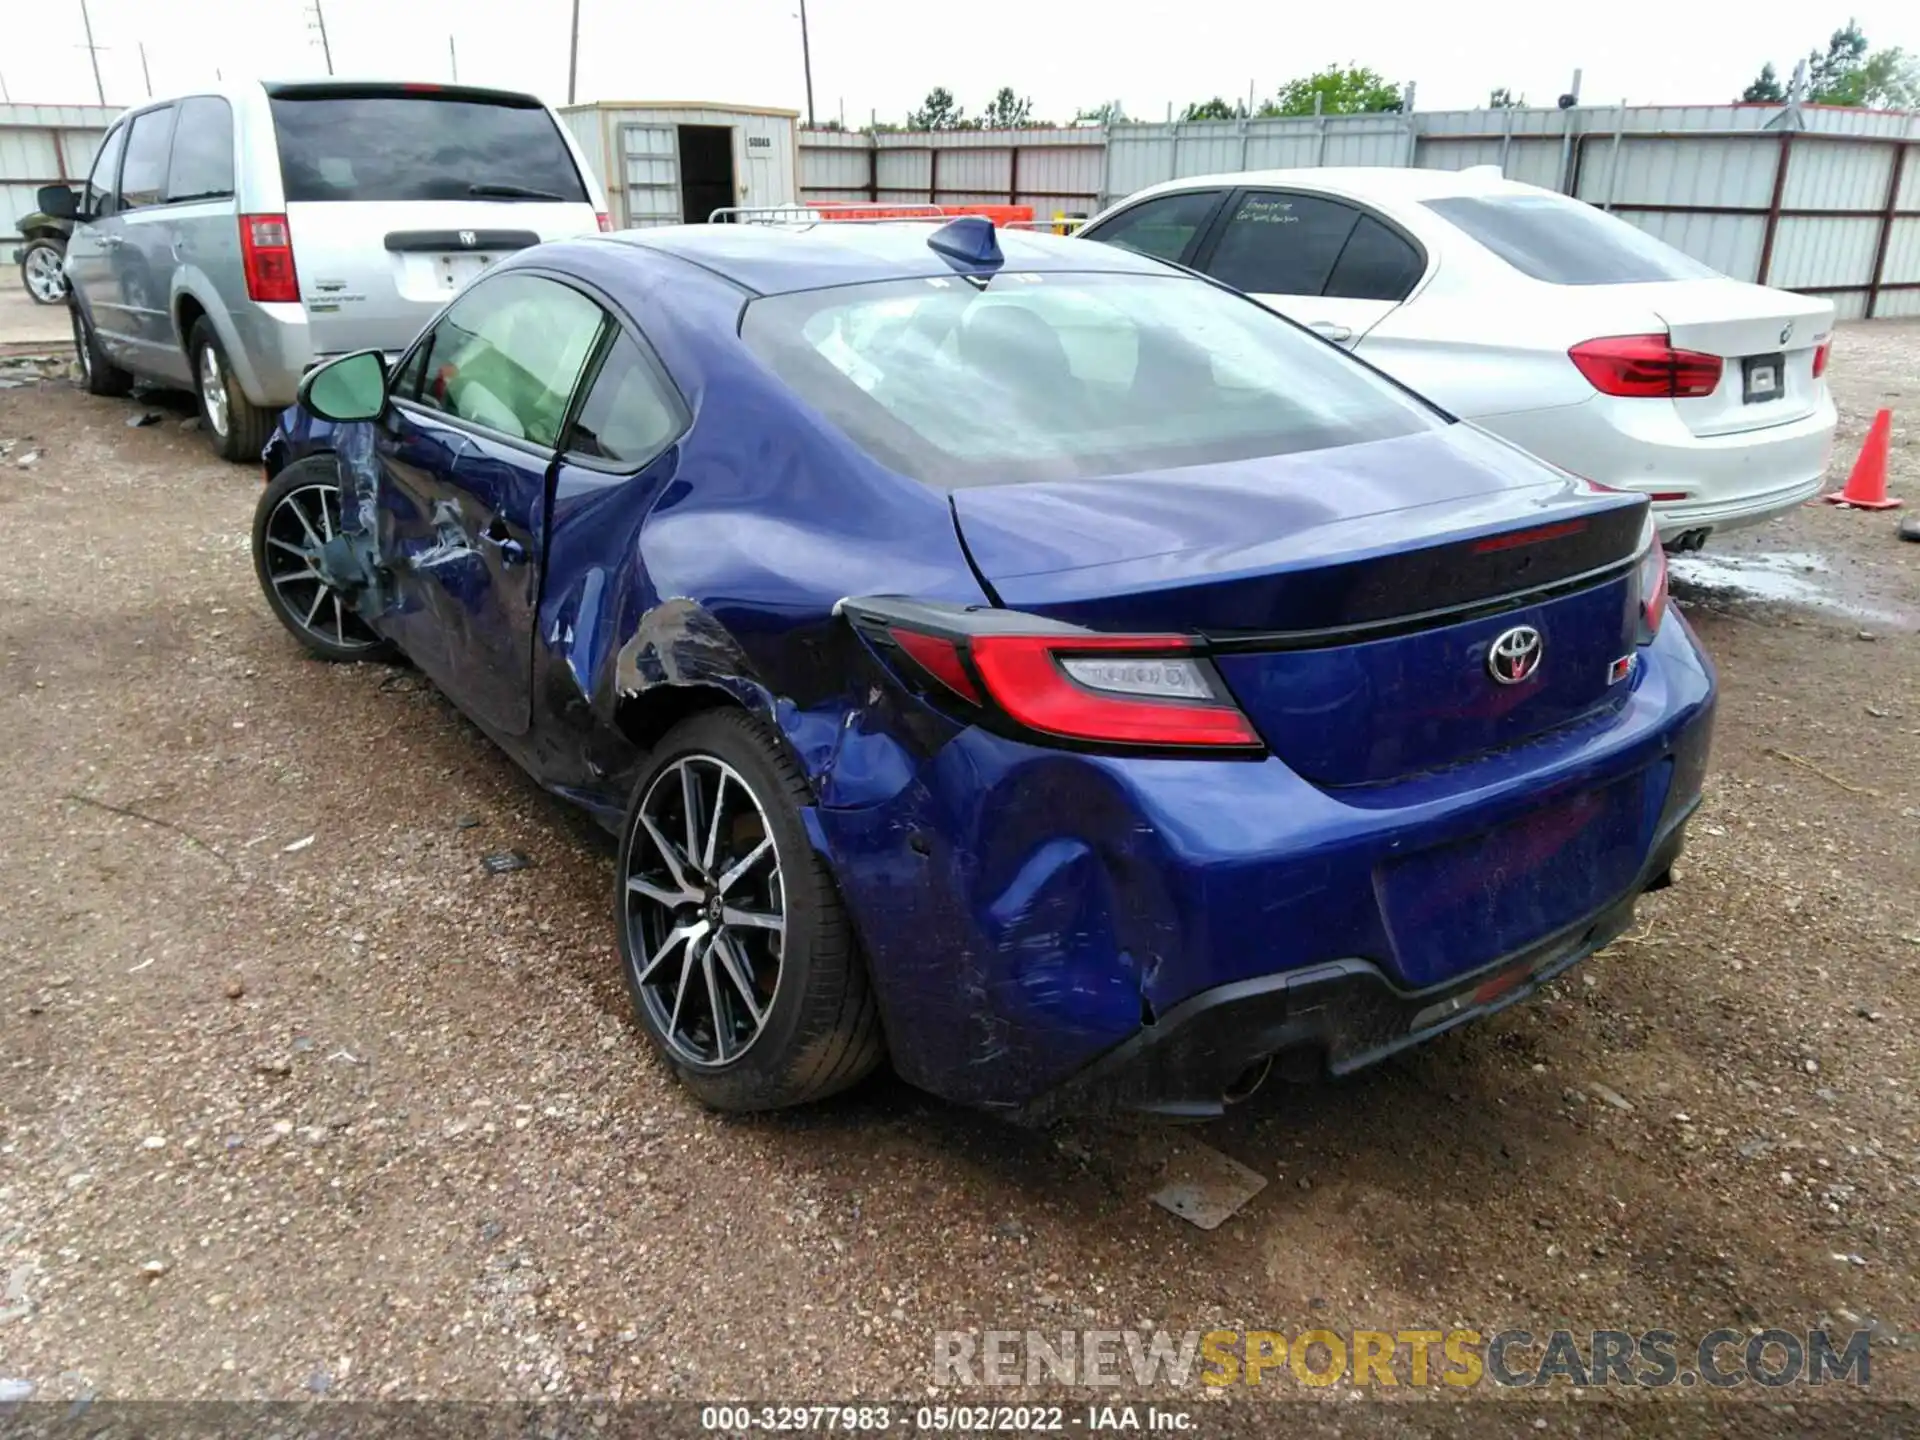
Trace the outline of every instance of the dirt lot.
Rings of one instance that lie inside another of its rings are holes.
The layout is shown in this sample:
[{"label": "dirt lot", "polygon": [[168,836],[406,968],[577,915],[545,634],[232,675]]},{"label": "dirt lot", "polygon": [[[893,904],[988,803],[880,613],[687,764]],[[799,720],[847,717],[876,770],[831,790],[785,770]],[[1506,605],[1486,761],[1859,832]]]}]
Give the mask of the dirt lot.
[{"label": "dirt lot", "polygon": [[[593,829],[541,794],[412,672],[306,661],[258,600],[247,549],[258,473],[216,462],[166,402],[94,400],[58,381],[1,391],[0,760],[9,789],[0,888],[0,1373],[47,1398],[747,1398],[776,1402],[928,1396],[934,1330],[1425,1328],[1874,1328],[1873,1393],[1920,1398],[1920,772],[1920,547],[1896,542],[1893,518],[1812,507],[1690,564],[1682,604],[1719,664],[1724,690],[1713,776],[1676,888],[1647,899],[1633,934],[1533,1003],[1342,1086],[1271,1088],[1205,1132],[1017,1132],[883,1081],[808,1113],[735,1122],[701,1112],[649,1058],[628,1016],[607,921],[611,852]],[[1834,363],[1847,459],[1877,405],[1896,407],[1895,488],[1920,503],[1920,326],[1846,327]],[[1671,1389],[1633,1409],[1665,1431],[1892,1429],[1829,1390],[1788,1394],[1796,1414]],[[1199,1138],[1270,1180],[1219,1230],[1199,1231],[1148,1203],[1169,1149]],[[1366,1435],[1427,1434],[1448,1407],[1366,1403],[1287,1411],[1288,1423]],[[1284,1379],[1251,1397],[1166,1396],[1224,1434],[1307,1392]],[[1522,1427],[1595,1434],[1599,1407],[1553,1405]],[[489,877],[481,856],[516,847],[538,868]],[[1522,1413],[1497,1397],[1468,1408],[1476,1432]]]}]

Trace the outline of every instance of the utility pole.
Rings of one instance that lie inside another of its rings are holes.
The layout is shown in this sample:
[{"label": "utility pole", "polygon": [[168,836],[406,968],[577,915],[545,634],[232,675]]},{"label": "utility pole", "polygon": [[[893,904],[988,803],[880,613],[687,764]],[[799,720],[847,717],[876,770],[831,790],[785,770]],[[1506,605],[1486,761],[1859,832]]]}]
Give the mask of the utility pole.
[{"label": "utility pole", "polygon": [[334,74],[329,41],[324,18],[323,0],[311,0],[312,26],[317,29],[322,48],[326,70],[329,77]]},{"label": "utility pole", "polygon": [[448,38],[451,78],[456,84],[458,81],[457,54],[454,37],[450,34]]},{"label": "utility pole", "polygon": [[580,0],[573,0],[567,96],[569,106],[575,104],[576,98],[578,47],[580,26]]},{"label": "utility pole", "polygon": [[138,45],[142,67],[143,79],[147,98],[153,98],[153,94],[146,50],[143,41]]},{"label": "utility pole", "polygon": [[815,124],[813,88],[811,73],[809,38],[805,0],[799,0],[799,15],[803,52],[803,65],[805,73],[807,108],[807,124],[810,129]]},{"label": "utility pole", "polygon": [[98,62],[99,48],[94,42],[86,0],[80,0],[80,5],[86,37],[86,45],[92,64],[93,75],[96,83],[96,92],[99,104],[104,107],[106,103]]},{"label": "utility pole", "polygon": [[11,104],[10,94],[7,89],[3,73],[0,73],[0,103]]}]

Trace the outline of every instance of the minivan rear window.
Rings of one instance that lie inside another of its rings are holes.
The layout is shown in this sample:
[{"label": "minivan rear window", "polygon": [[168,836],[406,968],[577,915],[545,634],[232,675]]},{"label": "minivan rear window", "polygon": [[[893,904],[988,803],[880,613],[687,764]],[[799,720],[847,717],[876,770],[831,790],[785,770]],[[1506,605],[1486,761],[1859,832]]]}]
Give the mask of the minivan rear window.
[{"label": "minivan rear window", "polygon": [[1567,285],[1602,285],[1712,278],[1718,273],[1643,231],[1586,203],[1544,193],[1449,197],[1427,200],[1425,205],[1524,274],[1547,283]]},{"label": "minivan rear window", "polygon": [[587,202],[588,197],[572,157],[548,111],[537,106],[429,93],[276,97],[271,100],[287,202],[473,200]]}]

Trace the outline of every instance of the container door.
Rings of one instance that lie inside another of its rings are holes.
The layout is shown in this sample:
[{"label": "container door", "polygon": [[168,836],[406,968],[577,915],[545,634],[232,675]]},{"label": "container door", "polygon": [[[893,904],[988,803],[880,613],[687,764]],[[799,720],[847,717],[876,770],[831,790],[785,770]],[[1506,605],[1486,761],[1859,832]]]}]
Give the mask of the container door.
[{"label": "container door", "polygon": [[671,124],[627,124],[621,127],[627,229],[679,224],[683,222],[679,180],[678,127]]}]

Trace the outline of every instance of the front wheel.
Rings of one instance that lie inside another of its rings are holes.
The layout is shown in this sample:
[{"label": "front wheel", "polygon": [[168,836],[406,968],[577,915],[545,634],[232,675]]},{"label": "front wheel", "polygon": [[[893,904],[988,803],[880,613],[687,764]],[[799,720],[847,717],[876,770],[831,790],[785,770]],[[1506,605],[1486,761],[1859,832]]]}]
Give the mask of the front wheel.
[{"label": "front wheel", "polygon": [[258,462],[275,421],[275,411],[251,404],[239,386],[212,325],[204,317],[194,324],[189,339],[189,350],[199,398],[202,423],[216,452],[231,462]]},{"label": "front wheel", "polygon": [[662,740],[634,791],[623,834],[614,898],[620,951],[633,1008],[655,1046],[699,1100],[725,1112],[767,1110],[818,1100],[857,1083],[882,1061],[884,1048],[876,1002],[831,875],[807,836],[799,810],[809,800],[805,778],[760,722],[740,710],[703,712],[677,726]]},{"label": "front wheel", "polygon": [[351,598],[328,583],[319,564],[321,547],[340,532],[342,500],[337,461],[332,455],[315,455],[288,465],[264,490],[256,508],[252,546],[256,573],[270,608],[286,629],[315,655],[332,661],[361,661],[387,658],[388,648],[353,609]]},{"label": "front wheel", "polygon": [[29,296],[38,304],[55,305],[67,303],[68,286],[64,271],[65,241],[56,238],[40,237],[29,242],[22,253],[21,266],[23,284]]}]

